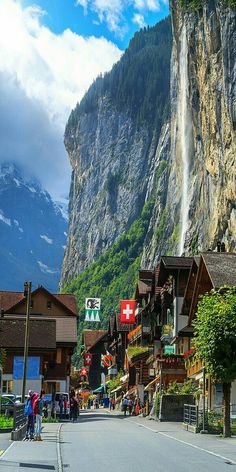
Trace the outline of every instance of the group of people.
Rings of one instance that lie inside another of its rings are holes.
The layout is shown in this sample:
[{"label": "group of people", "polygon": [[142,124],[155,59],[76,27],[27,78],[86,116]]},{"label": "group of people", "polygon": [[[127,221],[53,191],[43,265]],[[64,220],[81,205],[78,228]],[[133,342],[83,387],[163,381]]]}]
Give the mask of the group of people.
[{"label": "group of people", "polygon": [[43,397],[44,399],[45,393],[43,389],[39,394],[29,389],[28,395],[25,406],[25,413],[27,417],[27,422],[26,439],[33,439],[37,441],[42,441],[41,433],[42,427],[42,421],[44,402]]},{"label": "group of people", "polygon": [[128,396],[124,396],[122,402],[121,407],[122,405],[122,411],[124,412],[124,416],[126,416],[128,411],[129,415],[129,416],[134,415],[139,415],[140,411],[140,410],[142,407],[140,399],[137,397],[133,400]]}]

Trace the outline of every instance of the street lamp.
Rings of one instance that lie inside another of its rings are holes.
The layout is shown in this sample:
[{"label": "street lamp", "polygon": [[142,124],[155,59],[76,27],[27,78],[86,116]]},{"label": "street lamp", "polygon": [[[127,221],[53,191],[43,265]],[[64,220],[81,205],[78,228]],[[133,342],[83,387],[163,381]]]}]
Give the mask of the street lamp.
[{"label": "street lamp", "polygon": [[25,282],[24,285],[24,295],[26,298],[26,320],[25,333],[24,354],[23,374],[22,389],[22,393],[21,400],[23,404],[25,400],[26,377],[27,369],[28,354],[29,338],[29,324],[30,312],[31,298],[31,294],[32,282]]}]

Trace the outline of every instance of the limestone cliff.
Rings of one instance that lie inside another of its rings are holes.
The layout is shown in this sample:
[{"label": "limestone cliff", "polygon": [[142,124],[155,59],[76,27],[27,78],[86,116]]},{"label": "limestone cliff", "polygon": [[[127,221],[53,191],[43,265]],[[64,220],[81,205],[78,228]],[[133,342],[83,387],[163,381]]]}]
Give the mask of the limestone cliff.
[{"label": "limestone cliff", "polygon": [[[200,250],[215,249],[217,240],[225,241],[227,250],[234,250],[236,239],[236,138],[235,134],[236,120],[236,9],[227,7],[228,2],[214,0],[194,2],[190,0],[186,1],[172,0],[170,3],[173,29],[173,44],[171,74],[171,151],[169,163],[168,185],[165,212],[165,225],[160,225],[160,220],[163,216],[159,209],[159,201],[156,206],[157,217],[150,226],[149,231],[153,236],[146,241],[143,259],[143,265],[152,267],[156,263],[161,252],[193,254]],[[166,245],[163,249],[163,239]]]},{"label": "limestone cliff", "polygon": [[99,78],[92,86],[82,101],[71,114],[65,133],[65,145],[68,152],[73,171],[70,195],[68,238],[62,272],[62,284],[76,276],[94,261],[124,233],[128,231],[132,224],[140,215],[144,204],[155,189],[156,184],[155,175],[161,159],[165,160],[168,156],[160,157],[160,143],[166,139],[167,130],[165,123],[169,115],[170,60],[172,41],[170,20],[166,19],[153,28],[143,30],[136,34],[129,47],[117,65],[103,78]]},{"label": "limestone cliff", "polygon": [[[154,203],[143,249],[142,266],[152,268],[162,254],[193,254],[200,250],[215,249],[217,240],[225,241],[227,250],[235,250],[236,232],[236,99],[235,95],[236,73],[236,13],[233,0],[170,0],[173,36],[171,67],[171,85],[169,79],[169,70],[162,65],[170,58],[168,43],[163,38],[166,34],[171,42],[168,28],[163,30],[163,24],[136,36],[121,60],[107,76],[98,79],[81,103],[72,113],[66,129],[65,142],[73,170],[70,199],[69,233],[62,273],[62,285],[80,273],[118,240],[140,216],[143,205],[152,196]],[[83,283],[86,290],[89,286],[85,272]],[[168,116],[169,96],[171,112]],[[165,55],[159,56],[160,51],[165,51]],[[127,240],[124,251],[128,252]],[[120,240],[119,247],[125,246]]]}]

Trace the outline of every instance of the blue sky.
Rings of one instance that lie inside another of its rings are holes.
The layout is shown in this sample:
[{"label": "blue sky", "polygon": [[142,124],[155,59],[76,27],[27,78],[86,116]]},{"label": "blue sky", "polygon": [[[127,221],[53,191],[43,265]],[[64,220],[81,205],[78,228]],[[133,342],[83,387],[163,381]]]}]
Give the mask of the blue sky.
[{"label": "blue sky", "polygon": [[[38,5],[46,12],[43,23],[49,27],[53,32],[57,34],[68,28],[78,34],[85,36],[89,36],[93,35],[97,37],[103,36],[114,43],[122,50],[126,48],[129,41],[144,21],[146,25],[152,26],[169,14],[169,8],[168,1],[144,0],[131,1],[125,0],[119,2],[116,0],[105,1],[74,0],[36,0],[34,3]],[[109,20],[106,14],[106,3],[111,5],[114,3],[121,14],[119,15],[120,19],[116,31],[111,30]],[[33,4],[32,0],[24,0],[22,5],[28,6]],[[101,11],[103,15],[103,20],[101,20]],[[134,17],[135,13],[140,16]],[[87,7],[83,6],[87,4]]]},{"label": "blue sky", "polygon": [[141,26],[154,24],[168,14],[168,0],[0,0],[0,88],[3,92],[0,97],[0,162],[13,162],[33,177],[39,179],[45,189],[56,199],[68,196],[69,192],[71,170],[68,157],[65,151],[63,140],[65,126],[71,111],[81,99],[97,76],[110,70],[118,60],[134,34]]}]

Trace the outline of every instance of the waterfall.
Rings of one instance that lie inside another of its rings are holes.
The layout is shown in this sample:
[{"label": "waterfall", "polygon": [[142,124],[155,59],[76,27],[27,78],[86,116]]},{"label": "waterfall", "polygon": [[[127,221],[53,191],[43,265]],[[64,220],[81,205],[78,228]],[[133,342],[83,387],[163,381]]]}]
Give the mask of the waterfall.
[{"label": "waterfall", "polygon": [[188,227],[189,218],[188,218],[190,202],[190,198],[188,193],[189,185],[189,177],[191,138],[191,117],[189,107],[189,92],[188,69],[188,52],[186,27],[184,24],[180,39],[181,45],[179,67],[179,86],[178,109],[178,135],[180,145],[182,172],[182,195],[181,202],[180,225],[179,255],[182,255],[184,251],[185,239]]}]

